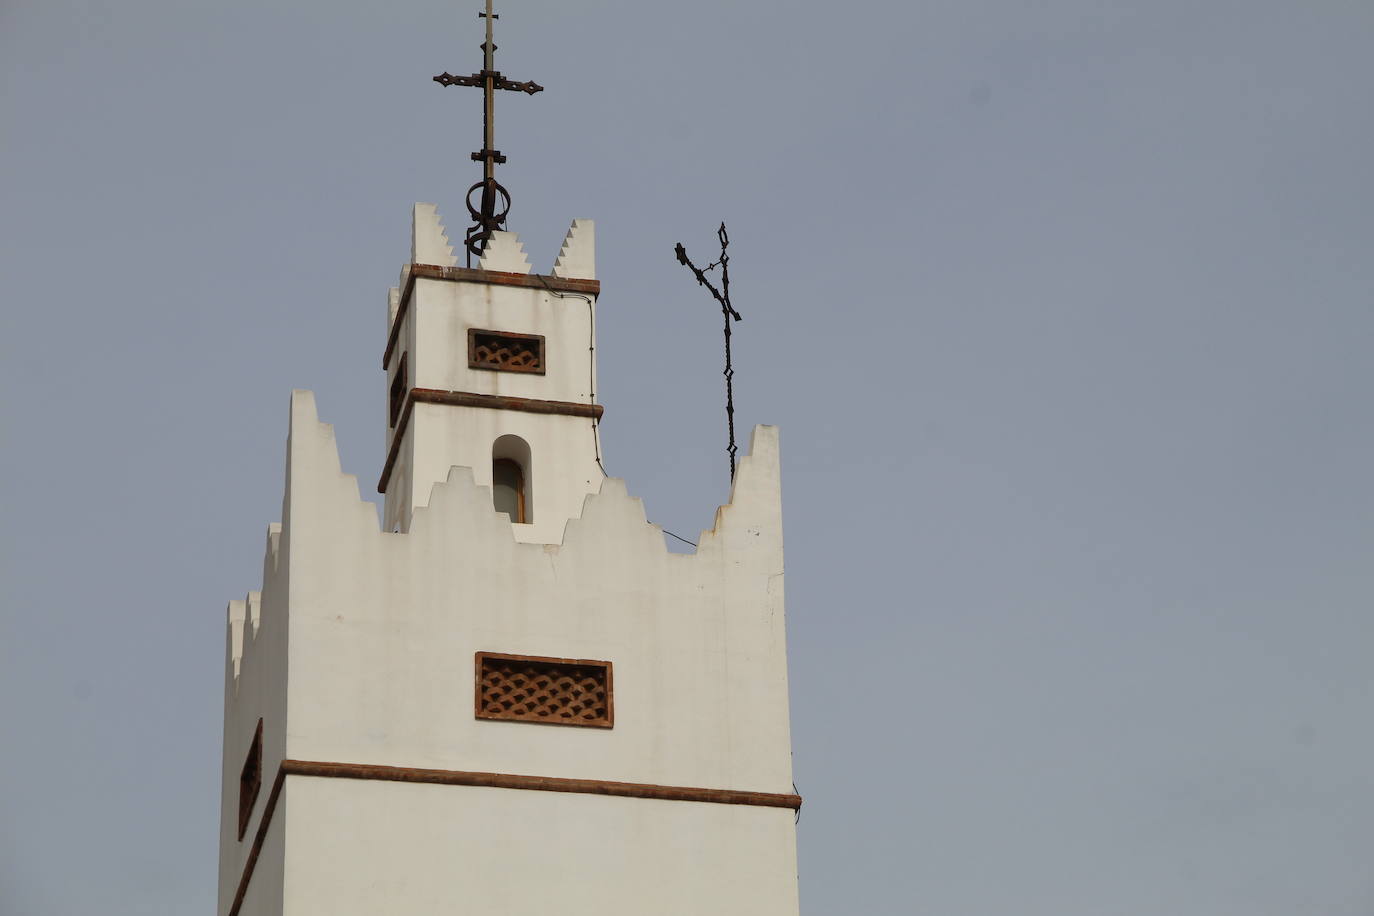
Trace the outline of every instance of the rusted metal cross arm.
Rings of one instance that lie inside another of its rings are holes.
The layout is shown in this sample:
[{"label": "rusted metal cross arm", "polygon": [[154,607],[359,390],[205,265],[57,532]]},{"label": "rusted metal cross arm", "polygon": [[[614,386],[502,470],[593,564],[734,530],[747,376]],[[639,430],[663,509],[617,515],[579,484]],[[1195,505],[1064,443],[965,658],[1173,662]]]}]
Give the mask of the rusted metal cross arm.
[{"label": "rusted metal cross arm", "polygon": [[544,87],[532,81],[519,82],[506,79],[497,71],[482,71],[481,73],[465,76],[455,76],[445,72],[432,78],[443,86],[466,86],[484,88],[488,76],[493,80],[493,88],[497,89],[524,92],[531,95],[543,91]]},{"label": "rusted metal cross arm", "polygon": [[677,243],[675,250],[676,255],[679,262],[690,269],[694,274],[699,284],[705,286],[734,320],[742,320],[742,316],[735,310],[728,300],[706,277],[704,271],[698,268],[689,260],[684,247],[681,243]]}]

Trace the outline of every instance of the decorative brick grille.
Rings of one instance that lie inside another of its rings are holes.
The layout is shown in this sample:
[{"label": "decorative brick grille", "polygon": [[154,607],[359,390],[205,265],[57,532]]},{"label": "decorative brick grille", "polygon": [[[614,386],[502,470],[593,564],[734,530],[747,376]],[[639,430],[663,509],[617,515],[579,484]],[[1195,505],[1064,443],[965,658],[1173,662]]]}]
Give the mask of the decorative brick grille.
[{"label": "decorative brick grille", "polygon": [[536,657],[479,652],[476,657],[476,718],[609,728],[613,726],[612,667],[611,662]]},{"label": "decorative brick grille", "polygon": [[545,338],[541,335],[531,335],[475,329],[469,329],[469,368],[540,374],[545,373]]}]

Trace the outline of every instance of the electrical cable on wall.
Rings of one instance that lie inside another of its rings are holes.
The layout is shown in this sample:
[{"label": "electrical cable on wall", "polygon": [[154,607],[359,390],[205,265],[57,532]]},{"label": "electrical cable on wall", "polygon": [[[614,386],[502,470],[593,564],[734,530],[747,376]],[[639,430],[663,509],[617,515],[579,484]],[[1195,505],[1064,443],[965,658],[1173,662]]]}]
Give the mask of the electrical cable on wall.
[{"label": "electrical cable on wall", "polygon": [[[595,387],[595,313],[593,300],[588,296],[575,293],[564,293],[553,289],[542,275],[534,274],[539,280],[549,294],[558,298],[580,298],[589,305],[589,403],[596,404]],[[595,417],[591,421],[593,435],[595,459],[605,478],[610,476],[604,467],[599,446],[599,421]],[[696,549],[698,544],[659,526],[664,533]]]}]

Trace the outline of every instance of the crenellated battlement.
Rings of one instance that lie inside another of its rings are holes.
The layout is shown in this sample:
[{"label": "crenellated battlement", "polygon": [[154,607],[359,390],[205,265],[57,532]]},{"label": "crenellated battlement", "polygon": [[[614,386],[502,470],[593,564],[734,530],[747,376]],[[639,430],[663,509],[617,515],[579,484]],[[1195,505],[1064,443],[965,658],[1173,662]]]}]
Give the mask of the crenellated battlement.
[{"label": "crenellated battlement", "polygon": [[585,219],[574,219],[563,241],[551,272],[552,275],[560,278],[596,280],[595,257],[595,234],[593,221]]},{"label": "crenellated battlement", "polygon": [[443,266],[458,266],[458,261],[436,205],[432,203],[415,203],[412,210],[412,235],[410,263],[431,264]]},{"label": "crenellated battlement", "polygon": [[[456,254],[437,206],[432,203],[415,203],[412,210],[410,264],[423,264],[453,267],[459,266]],[[595,261],[595,227],[594,220],[579,218],[573,220],[561,244],[548,275],[558,278],[596,280]],[[528,274],[532,268],[517,232],[495,231],[478,264],[480,270]],[[395,290],[398,294],[405,285],[405,273]]]},{"label": "crenellated battlement", "polygon": [[[617,678],[646,694],[623,701],[631,712],[643,701],[684,707],[669,740],[626,728],[617,744],[642,745],[612,761],[574,737],[566,738],[572,775],[692,785],[726,784],[764,791],[786,791],[790,779],[785,737],[785,675],[781,623],[782,540],[776,428],[756,427],[727,502],[693,553],[674,553],[621,479],[605,477],[550,543],[521,542],[508,516],[495,510],[491,486],[477,483],[471,468],[452,467],[402,534],[382,529],[375,506],[361,498],[356,476],[343,471],[332,425],[319,421],[312,393],[294,391],[291,402],[283,523],[269,529],[263,590],[228,604],[228,705],[262,702],[247,681],[262,678],[306,685],[290,691],[288,755],[310,759],[373,759],[365,735],[405,733],[412,765],[527,772],[536,762],[489,757],[470,737],[470,676],[463,673],[474,650],[616,660]],[[702,672],[736,654],[756,672],[763,665],[769,690],[750,694],[766,709],[727,694],[720,683],[701,682]],[[405,708],[400,694],[381,698],[366,695],[383,671],[391,678],[441,678],[425,692],[424,710]],[[719,746],[718,728],[736,733],[737,748],[755,748],[781,726],[774,752],[702,757],[690,749],[700,742]],[[243,729],[261,714],[247,708],[231,716]],[[656,672],[675,671],[679,679],[661,683]]]},{"label": "crenellated battlement", "polygon": [[524,247],[517,233],[505,231],[493,231],[479,262],[478,268],[487,271],[525,275],[531,272],[532,266],[525,252]]},{"label": "crenellated battlement", "polygon": [[[698,548],[693,554],[668,551],[661,527],[648,521],[641,498],[631,496],[623,479],[603,476],[599,488],[582,499],[582,510],[566,522],[562,536],[545,544],[522,543],[536,553],[567,546],[572,532],[592,531],[591,538],[647,533],[666,555],[681,560],[702,554],[702,545],[719,543],[736,528],[757,527],[760,523],[779,524],[779,459],[777,427],[761,425],[752,430],[750,453],[741,458],[729,501],[716,509],[713,528],[701,531]],[[374,504],[361,498],[357,476],[343,471],[333,425],[319,420],[313,392],[298,389],[292,393],[288,442],[286,522],[270,524],[264,565],[274,571],[278,566],[283,536],[289,539],[291,522],[302,512],[344,511],[359,529],[389,535],[380,525]],[[487,533],[511,536],[514,525],[493,507],[491,485],[476,483],[472,468],[452,466],[445,480],[432,485],[426,505],[415,509],[407,540],[413,542],[429,536],[440,516],[449,525],[455,516],[466,524],[480,527]]]},{"label": "crenellated battlement", "polygon": [[228,603],[227,612],[229,659],[228,663],[233,681],[237,684],[244,655],[252,650],[252,646],[256,639],[261,622],[261,592],[250,591],[244,600],[232,600]]}]

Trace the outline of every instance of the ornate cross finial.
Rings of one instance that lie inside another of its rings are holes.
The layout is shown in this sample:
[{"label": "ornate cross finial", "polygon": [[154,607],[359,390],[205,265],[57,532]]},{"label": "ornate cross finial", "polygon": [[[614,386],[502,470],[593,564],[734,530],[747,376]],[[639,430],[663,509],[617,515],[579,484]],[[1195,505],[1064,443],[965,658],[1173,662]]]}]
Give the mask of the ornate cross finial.
[{"label": "ornate cross finial", "polygon": [[[466,203],[474,223],[467,231],[464,239],[469,267],[474,256],[480,257],[493,231],[503,230],[510,205],[510,194],[494,177],[494,165],[508,161],[494,145],[494,96],[496,90],[510,90],[532,94],[542,91],[543,87],[532,81],[518,82],[507,79],[494,67],[493,21],[499,17],[492,9],[493,0],[486,0],[485,10],[478,17],[486,19],[486,37],[481,47],[484,52],[484,66],[480,72],[469,76],[454,76],[446,72],[432,78],[443,86],[464,86],[481,87],[484,92],[484,141],[482,150],[471,153],[472,160],[484,162],[483,179],[472,186],[467,193]],[[479,203],[474,207],[473,195],[480,190]]]},{"label": "ornate cross finial", "polygon": [[[692,271],[700,285],[705,286],[721,306],[724,318],[724,346],[725,356],[726,406],[728,434],[728,447],[731,481],[735,477],[737,448],[735,437],[733,391],[733,370],[731,345],[732,321],[741,321],[742,317],[731,304],[728,272],[729,256],[727,251],[729,240],[724,221],[717,232],[721,247],[720,258],[703,269],[698,268],[688,257],[684,245],[676,243],[675,252],[678,261]],[[717,289],[706,277],[706,272],[721,267],[721,289]]]}]

